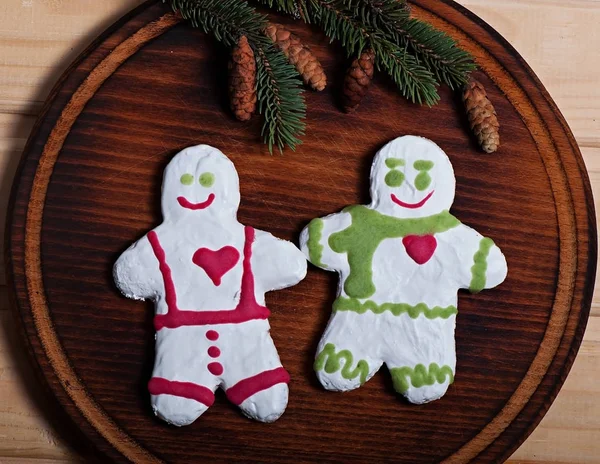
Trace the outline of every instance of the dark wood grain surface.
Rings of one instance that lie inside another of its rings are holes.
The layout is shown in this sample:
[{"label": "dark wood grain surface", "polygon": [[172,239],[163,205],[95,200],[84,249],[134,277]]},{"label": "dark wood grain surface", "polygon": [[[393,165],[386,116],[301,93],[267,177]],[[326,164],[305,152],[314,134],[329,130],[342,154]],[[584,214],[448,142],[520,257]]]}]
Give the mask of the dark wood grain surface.
[{"label": "dark wood grain surface", "polygon": [[[332,44],[319,32],[296,23],[291,28],[315,50],[331,82],[325,93],[306,92],[308,110],[305,142],[294,152],[270,156],[259,138],[260,118],[246,124],[235,122],[226,105],[226,50],[201,33],[181,24],[164,6],[150,1],[103,35],[68,71],[53,92],[26,149],[12,195],[6,254],[14,300],[35,360],[55,396],[84,433],[111,458],[144,462],[407,462],[494,462],[509,456],[538,423],[563,383],[579,346],[589,311],[596,264],[596,234],[592,197],[579,150],[559,111],[529,68],[509,45],[486,25],[452,2],[416,0],[414,13],[456,36],[477,58],[482,70],[476,76],[486,84],[502,125],[502,147],[496,155],[482,155],[469,135],[458,97],[443,87],[441,104],[434,108],[418,107],[402,99],[388,80],[379,75],[356,115],[342,114],[338,103],[341,75],[347,63],[340,47]],[[240,221],[294,241],[308,220],[334,212],[349,204],[368,202],[368,173],[373,154],[386,142],[405,133],[430,137],[450,155],[458,179],[454,215],[496,241],[506,255],[510,274],[501,287],[478,295],[461,294],[456,338],[458,360],[456,381],[442,400],[422,406],[409,405],[395,394],[385,368],[359,390],[342,394],[323,391],[311,370],[316,345],[328,319],[336,287],[336,276],[311,267],[307,278],[298,286],[268,295],[273,336],[283,362],[291,375],[289,408],[278,422],[266,425],[247,420],[219,393],[215,405],[193,425],[178,430],[153,417],[146,388],[153,362],[152,305],[124,299],[112,284],[112,262],[127,246],[161,221],[159,196],[162,170],[178,149],[200,142],[216,146],[235,162],[241,181]]]}]

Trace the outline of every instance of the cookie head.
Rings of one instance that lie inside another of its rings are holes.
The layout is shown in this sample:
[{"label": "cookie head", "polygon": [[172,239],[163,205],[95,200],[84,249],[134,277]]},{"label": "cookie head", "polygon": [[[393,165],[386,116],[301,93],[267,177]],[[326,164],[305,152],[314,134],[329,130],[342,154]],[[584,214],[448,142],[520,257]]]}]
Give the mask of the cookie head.
[{"label": "cookie head", "polygon": [[164,219],[192,218],[228,214],[235,215],[239,206],[240,199],[238,175],[233,164],[222,152],[215,148],[207,145],[186,148],[175,156],[165,169],[163,180],[162,199],[162,207]]},{"label": "cookie head", "polygon": [[430,216],[449,209],[453,202],[455,193],[455,181],[454,172],[449,159],[442,149],[430,140],[414,136],[406,136],[395,139],[384,146],[376,155],[371,172],[371,195],[373,200],[372,207],[383,214],[401,218],[417,218]]}]

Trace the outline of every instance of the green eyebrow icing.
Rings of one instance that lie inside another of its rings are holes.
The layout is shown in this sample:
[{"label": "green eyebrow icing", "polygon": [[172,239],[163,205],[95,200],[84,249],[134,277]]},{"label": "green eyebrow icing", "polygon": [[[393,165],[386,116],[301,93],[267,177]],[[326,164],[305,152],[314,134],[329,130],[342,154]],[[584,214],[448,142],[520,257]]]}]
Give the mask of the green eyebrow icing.
[{"label": "green eyebrow icing", "polygon": [[431,161],[423,160],[418,160],[414,162],[413,166],[416,170],[423,171],[428,171],[432,169],[434,165],[435,164]]},{"label": "green eyebrow icing", "polygon": [[385,162],[386,166],[391,169],[401,166],[405,166],[405,162],[403,159],[393,158],[389,158],[385,160]]}]

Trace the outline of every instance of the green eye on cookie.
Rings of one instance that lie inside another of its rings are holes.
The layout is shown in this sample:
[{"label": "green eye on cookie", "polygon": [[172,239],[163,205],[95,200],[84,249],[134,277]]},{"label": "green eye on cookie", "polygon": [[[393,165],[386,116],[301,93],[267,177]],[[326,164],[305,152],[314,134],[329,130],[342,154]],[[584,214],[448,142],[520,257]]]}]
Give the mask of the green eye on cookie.
[{"label": "green eye on cookie", "polygon": [[430,185],[431,183],[431,179],[430,175],[426,172],[423,171],[419,173],[415,179],[415,187],[420,191],[426,190]]},{"label": "green eye on cookie", "polygon": [[182,175],[180,179],[181,184],[186,185],[190,185],[193,183],[194,179],[193,175],[189,174],[190,173],[186,173]]},{"label": "green eye on cookie", "polygon": [[385,179],[385,183],[390,187],[400,187],[402,184],[404,180],[404,174],[400,171],[396,170],[392,170],[386,175]]},{"label": "green eye on cookie", "polygon": [[432,161],[424,160],[418,160],[414,162],[413,167],[420,172],[415,179],[415,187],[420,191],[426,190],[431,184],[432,179],[428,172],[434,167],[434,163]]},{"label": "green eye on cookie", "polygon": [[400,187],[403,182],[405,177],[403,173],[395,168],[405,166],[405,162],[403,159],[395,158],[389,158],[385,160],[386,166],[392,170],[386,174],[385,183],[390,187]]},{"label": "green eye on cookie", "polygon": [[215,178],[214,174],[209,172],[204,172],[206,173],[201,174],[199,178],[199,183],[204,187],[210,187],[214,184],[215,180]]}]

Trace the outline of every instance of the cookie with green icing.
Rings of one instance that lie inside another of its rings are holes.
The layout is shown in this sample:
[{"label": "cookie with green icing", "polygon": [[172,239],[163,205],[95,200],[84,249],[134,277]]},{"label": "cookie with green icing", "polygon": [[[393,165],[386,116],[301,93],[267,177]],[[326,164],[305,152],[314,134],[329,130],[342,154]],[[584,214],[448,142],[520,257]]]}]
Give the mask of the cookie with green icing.
[{"label": "cookie with green icing", "polygon": [[449,212],[455,193],[454,171],[447,154],[431,140],[407,135],[391,141],[376,154],[371,171],[371,204],[349,206],[341,212],[311,221],[301,234],[300,245],[311,263],[326,270],[339,272],[340,283],[331,318],[318,347],[314,367],[320,381],[327,390],[346,391],[357,388],[370,379],[384,363],[390,371],[395,389],[413,403],[424,403],[440,398],[454,380],[456,365],[454,335],[457,312],[457,291],[466,288],[475,293],[499,285],[507,275],[506,258],[492,240],[463,224]]}]

